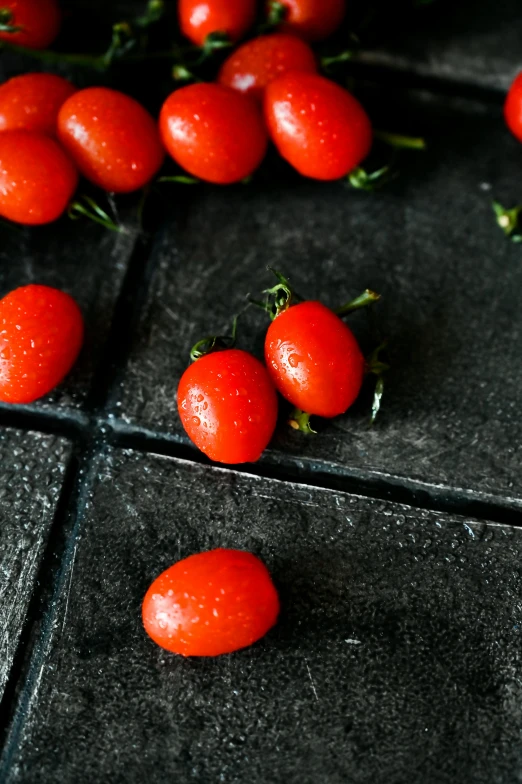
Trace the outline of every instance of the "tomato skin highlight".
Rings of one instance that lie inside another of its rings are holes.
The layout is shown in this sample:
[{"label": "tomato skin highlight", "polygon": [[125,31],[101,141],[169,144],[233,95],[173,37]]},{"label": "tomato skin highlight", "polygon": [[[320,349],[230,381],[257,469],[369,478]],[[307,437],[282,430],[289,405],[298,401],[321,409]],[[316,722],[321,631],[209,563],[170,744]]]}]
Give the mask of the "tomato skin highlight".
[{"label": "tomato skin highlight", "polygon": [[346,9],[346,0],[280,0],[287,8],[285,20],[279,29],[298,36],[309,42],[323,41],[336,31],[344,17]]},{"label": "tomato skin highlight", "polygon": [[514,80],[508,92],[504,106],[504,115],[506,123],[510,131],[518,140],[522,142],[522,72],[520,72]]},{"label": "tomato skin highlight", "polygon": [[180,28],[184,36],[197,46],[203,46],[208,35],[215,33],[224,33],[234,42],[243,37],[250,27],[254,24],[256,13],[256,0],[179,0],[178,7],[178,13]]},{"label": "tomato skin highlight", "polygon": [[235,50],[224,63],[219,74],[218,81],[224,85],[262,101],[266,85],[289,70],[296,70],[317,73],[317,65],[315,56],[309,45],[295,36],[279,33],[275,34],[260,36],[243,44]]},{"label": "tomato skin highlight", "polygon": [[35,49],[45,49],[54,41],[58,34],[61,22],[61,15],[57,0],[0,0],[0,9],[9,9],[12,15],[9,25],[22,27],[24,29],[14,33],[0,32],[0,40],[4,40],[15,45]]},{"label": "tomato skin highlight", "polygon": [[238,349],[228,349],[203,356],[187,368],[180,381],[178,389],[178,410],[183,425],[189,437],[198,448],[214,461],[231,464],[256,461],[270,441],[276,425],[278,406],[276,393],[265,366],[249,353]]},{"label": "tomato skin highlight", "polygon": [[76,88],[67,80],[57,75],[44,73],[28,73],[9,79],[0,86],[0,131],[18,129],[37,131],[55,137],[57,130],[57,119],[59,110],[66,99],[76,92]]},{"label": "tomato skin highlight", "polygon": [[76,92],[62,105],[58,117],[58,136],[61,143],[70,154],[82,174],[90,181],[109,192],[126,193],[138,190],[152,179],[163,163],[164,153],[155,121],[142,105],[129,96],[119,91],[103,87],[90,87]]},{"label": "tomato skin highlight", "polygon": [[356,339],[351,331],[335,313],[319,302],[308,301],[290,307],[275,318],[268,329],[265,341],[265,361],[272,379],[280,394],[298,408],[310,414],[328,418],[344,413],[355,401],[361,389],[365,370],[365,361]]},{"label": "tomato skin highlight", "polygon": [[264,157],[268,143],[268,139],[262,116],[256,103],[250,98],[222,85],[210,83],[188,85],[173,92],[164,102],[160,115],[160,131],[163,142],[169,154],[183,168],[195,177],[217,184],[229,184],[238,182],[253,173]]},{"label": "tomato skin highlight", "polygon": [[54,140],[47,136],[36,132],[23,130],[11,130],[0,132],[0,216],[24,225],[39,225],[49,223],[55,220],[65,211],[78,183],[78,174],[73,164],[65,153]]},{"label": "tomato skin highlight", "polygon": [[221,548],[190,556],[176,563],[165,571],[152,583],[145,596],[142,608],[142,620],[147,633],[160,647],[184,656],[215,656],[235,651],[248,646],[261,639],[276,622],[279,611],[279,598],[268,571],[258,558],[247,552]]},{"label": "tomato skin highlight", "polygon": [[82,346],[84,331],[83,319],[78,305],[68,294],[48,286],[32,284],[14,290],[0,300],[0,401],[10,403],[30,403],[45,395],[57,386],[70,371],[77,358]]},{"label": "tomato skin highlight", "polygon": [[265,116],[270,135],[280,154],[302,175],[319,180],[334,180],[345,176],[357,166],[369,153],[372,143],[372,130],[371,123],[363,107],[348,91],[320,75],[301,72],[289,72],[270,83],[266,88],[264,102]]}]

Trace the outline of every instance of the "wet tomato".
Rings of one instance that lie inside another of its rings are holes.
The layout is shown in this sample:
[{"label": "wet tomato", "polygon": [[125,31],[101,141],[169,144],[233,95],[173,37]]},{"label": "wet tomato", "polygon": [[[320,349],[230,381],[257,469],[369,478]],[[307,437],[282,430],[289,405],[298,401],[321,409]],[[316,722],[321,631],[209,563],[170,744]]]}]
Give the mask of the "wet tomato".
[{"label": "wet tomato", "polygon": [[505,120],[509,129],[518,140],[522,142],[522,71],[516,77],[511,86],[506,99],[504,107],[504,114]]},{"label": "wet tomato", "polygon": [[297,408],[308,413],[329,418],[343,413],[353,404],[361,389],[365,368],[365,361],[356,339],[351,331],[336,314],[319,302],[307,301],[290,307],[275,318],[268,329],[265,342],[265,359],[269,373],[278,391]]},{"label": "wet tomato", "polygon": [[279,0],[285,8],[285,17],[280,29],[286,32],[290,32],[312,42],[324,40],[334,33],[340,25],[345,15],[346,5],[345,0]]},{"label": "wet tomato", "polygon": [[317,71],[316,58],[310,47],[303,41],[295,36],[278,33],[260,36],[242,45],[224,62],[219,75],[220,83],[251,96],[258,100],[262,100],[266,86],[277,77],[291,70],[305,71],[313,73]]},{"label": "wet tomato", "polygon": [[259,559],[248,552],[226,549],[216,549],[194,555],[178,562],[162,573],[151,585],[144,598],[142,612],[144,628],[150,637],[161,647],[184,656],[215,656],[235,651],[248,646],[262,638],[275,623],[279,612],[279,599],[267,569]]},{"label": "wet tomato", "polygon": [[289,72],[270,83],[266,88],[264,101],[265,115],[271,137],[282,156],[303,175],[320,180],[331,180],[343,177],[360,164],[369,152],[372,144],[372,129],[370,121],[363,107],[349,92],[331,81],[319,75],[301,72]]},{"label": "wet tomato", "polygon": [[56,136],[56,129],[58,113],[62,105],[77,89],[67,80],[57,75],[44,73],[28,73],[10,79],[0,86],[0,131],[15,129],[24,129],[38,131],[52,136]]},{"label": "wet tomato", "polygon": [[9,403],[30,403],[48,393],[62,381],[74,364],[82,346],[84,329],[82,315],[75,301],[67,294],[51,287],[33,284],[15,290],[0,299],[0,400]]},{"label": "wet tomato", "polygon": [[58,132],[59,140],[72,157],[82,174],[90,181],[109,192],[124,193],[134,191],[142,187],[152,179],[162,165],[164,153],[155,121],[142,105],[122,92],[102,87],[92,87],[76,92],[62,105],[58,117]]},{"label": "wet tomato", "polygon": [[229,349],[208,354],[195,361],[183,374],[178,389],[178,409],[182,423],[189,437],[200,450],[213,460],[225,463],[239,463],[256,461],[271,439],[277,421],[277,396],[267,371],[263,364],[250,354],[239,349]]},{"label": "wet tomato", "polygon": [[207,37],[215,32],[225,34],[233,41],[237,41],[245,34],[255,21],[256,9],[256,0],[179,0],[178,7],[179,22],[182,33],[197,46],[203,46]]},{"label": "wet tomato", "polygon": [[267,136],[262,117],[258,107],[252,99],[220,84],[201,83],[184,87],[175,91],[165,101],[160,114],[160,130],[164,145],[174,160],[192,175],[216,184],[228,184],[240,181],[249,175],[259,166],[266,152]]},{"label": "wet tomato", "polygon": [[34,225],[50,223],[58,218],[65,210],[77,186],[78,178],[76,169],[66,154],[53,139],[43,134],[32,131],[20,130],[11,130],[0,133],[0,216],[21,224]]},{"label": "wet tomato", "polygon": [[16,32],[0,31],[0,40],[4,40],[15,45],[35,49],[44,49],[52,43],[58,34],[61,21],[61,16],[57,0],[0,0],[0,22],[10,27],[17,27],[22,28]]}]

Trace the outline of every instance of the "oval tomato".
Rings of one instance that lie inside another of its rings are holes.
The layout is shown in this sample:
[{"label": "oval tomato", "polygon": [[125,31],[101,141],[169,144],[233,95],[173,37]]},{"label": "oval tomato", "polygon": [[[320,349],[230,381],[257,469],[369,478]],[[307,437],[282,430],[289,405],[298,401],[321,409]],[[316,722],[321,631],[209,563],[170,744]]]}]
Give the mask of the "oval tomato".
[{"label": "oval tomato", "polygon": [[12,130],[0,132],[0,216],[21,224],[32,225],[46,224],[56,220],[65,210],[78,184],[78,174],[73,164],[56,142],[46,135],[32,131],[20,130]]},{"label": "oval tomato", "polygon": [[228,184],[240,181],[251,174],[260,164],[265,154],[268,140],[261,113],[252,99],[222,85],[206,83],[188,85],[177,90],[167,98],[160,112],[160,132],[167,151],[178,164],[193,175],[207,181],[218,184]]},{"label": "oval tomato", "polygon": [[313,42],[324,40],[337,30],[344,18],[346,7],[346,0],[280,0],[286,11],[285,18],[280,29],[295,34],[308,41]]},{"label": "oval tomato", "polygon": [[219,75],[219,83],[249,95],[262,101],[266,85],[282,74],[292,70],[305,71],[313,73],[317,71],[317,66],[315,56],[310,47],[302,40],[294,36],[278,33],[269,35],[260,36],[242,45],[224,62]]},{"label": "oval tomato", "polygon": [[516,77],[511,86],[506,99],[504,107],[504,115],[508,128],[517,139],[522,142],[522,71]]},{"label": "oval tomato", "polygon": [[214,33],[226,34],[232,41],[236,41],[242,37],[254,23],[256,12],[256,0],[179,0],[178,7],[179,22],[182,33],[197,46],[203,46],[208,36]]},{"label": "oval tomato", "polygon": [[200,450],[213,460],[229,464],[256,461],[271,439],[277,421],[277,397],[265,366],[249,353],[235,348],[206,354],[195,362],[184,372],[178,387],[178,409],[182,423],[189,437]]},{"label": "oval tomato", "polygon": [[118,91],[102,87],[92,87],[76,92],[62,105],[58,117],[58,134],[60,141],[72,157],[82,174],[90,181],[109,192],[124,193],[134,191],[142,187],[152,179],[162,165],[164,154],[155,121],[145,108],[132,98]]},{"label": "oval tomato", "polygon": [[30,403],[48,393],[62,381],[74,364],[82,346],[84,329],[82,315],[75,301],[66,293],[47,286],[32,284],[12,291],[0,300],[0,400],[9,403]]},{"label": "oval tomato", "polygon": [[2,21],[12,27],[21,27],[18,32],[0,32],[0,40],[4,40],[15,45],[35,49],[44,49],[50,45],[57,36],[60,28],[61,16],[57,0],[0,0],[0,13],[5,12]]},{"label": "oval tomato", "polygon": [[369,152],[372,144],[372,128],[369,118],[360,103],[347,91],[333,82],[319,75],[301,72],[289,72],[270,83],[266,88],[264,101],[265,115],[270,135],[281,155],[298,171],[305,176],[321,180],[331,180],[343,177],[360,164]]},{"label": "oval tomato", "polygon": [[27,73],[10,79],[0,86],[0,131],[23,128],[55,136],[58,113],[62,105],[77,89],[67,80],[57,75],[44,73]]},{"label": "oval tomato", "polygon": [[277,316],[268,329],[265,341],[265,359],[269,373],[280,394],[298,408],[307,413],[329,418],[342,414],[351,406],[359,394],[364,377],[365,361],[356,339],[351,331],[337,315],[319,302],[308,301],[290,307]]},{"label": "oval tomato", "polygon": [[259,559],[248,552],[226,549],[216,549],[190,556],[178,562],[165,571],[152,583],[145,596],[142,609],[143,624],[148,635],[161,647],[184,656],[215,656],[235,651],[248,646],[262,638],[275,623],[279,612],[279,599],[267,569]]}]

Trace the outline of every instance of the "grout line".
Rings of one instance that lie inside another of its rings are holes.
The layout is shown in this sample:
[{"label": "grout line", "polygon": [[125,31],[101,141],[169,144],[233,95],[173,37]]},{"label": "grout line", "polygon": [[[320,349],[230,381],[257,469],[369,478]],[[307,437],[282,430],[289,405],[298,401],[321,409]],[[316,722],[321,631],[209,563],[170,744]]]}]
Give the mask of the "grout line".
[{"label": "grout line", "polygon": [[72,440],[82,440],[89,433],[90,420],[87,415],[79,411],[61,411],[57,409],[52,411],[38,410],[23,406],[0,404],[0,428],[7,428],[24,430],[28,431],[35,430],[46,434],[63,436]]}]

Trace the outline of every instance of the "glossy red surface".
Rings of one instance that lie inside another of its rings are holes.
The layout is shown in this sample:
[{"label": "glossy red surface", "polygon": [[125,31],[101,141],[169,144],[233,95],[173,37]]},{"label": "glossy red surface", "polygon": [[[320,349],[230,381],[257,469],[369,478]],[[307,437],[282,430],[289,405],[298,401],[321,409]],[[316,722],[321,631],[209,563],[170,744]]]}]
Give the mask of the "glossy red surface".
[{"label": "glossy red surface", "polygon": [[58,113],[64,101],[76,92],[76,88],[67,80],[57,75],[44,73],[28,73],[9,79],[0,86],[0,131],[16,129],[24,129],[38,131],[52,136],[56,135]]}]

